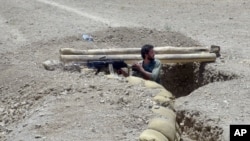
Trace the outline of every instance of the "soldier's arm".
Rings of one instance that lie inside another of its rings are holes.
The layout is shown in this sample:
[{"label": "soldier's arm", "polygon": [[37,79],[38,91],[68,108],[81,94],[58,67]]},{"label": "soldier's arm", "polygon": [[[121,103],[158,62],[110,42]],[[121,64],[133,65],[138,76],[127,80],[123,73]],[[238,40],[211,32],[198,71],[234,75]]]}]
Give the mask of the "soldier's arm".
[{"label": "soldier's arm", "polygon": [[160,74],[161,69],[162,67],[161,62],[157,62],[154,69],[153,70],[151,74],[150,80],[156,81]]},{"label": "soldier's arm", "polygon": [[140,71],[143,75],[145,80],[146,79],[149,80],[156,81],[160,74],[160,71],[162,66],[160,62],[161,61],[157,61],[157,62],[153,70],[152,69],[152,73],[148,72],[143,69],[143,67],[140,67]]}]

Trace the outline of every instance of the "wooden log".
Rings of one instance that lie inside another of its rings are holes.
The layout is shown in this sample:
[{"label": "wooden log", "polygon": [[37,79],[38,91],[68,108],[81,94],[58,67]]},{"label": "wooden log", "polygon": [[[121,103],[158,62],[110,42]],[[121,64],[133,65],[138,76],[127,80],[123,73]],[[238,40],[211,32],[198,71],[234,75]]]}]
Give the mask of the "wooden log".
[{"label": "wooden log", "polygon": [[[60,50],[60,54],[63,55],[102,55],[121,54],[140,54],[141,48],[121,48],[103,49],[99,49],[83,50],[71,48],[61,48]],[[154,47],[154,50],[156,54],[184,54],[197,53],[206,52],[210,52],[210,48],[204,47],[175,47],[167,46],[165,47]]]},{"label": "wooden log", "polygon": [[60,54],[65,55],[103,55],[120,54],[128,54],[139,53],[140,49],[138,48],[126,48],[120,49],[120,48],[104,49],[96,49],[86,50],[82,50],[70,48],[61,48],[60,50]]},{"label": "wooden log", "polygon": [[[137,54],[129,54],[127,55],[121,54],[117,55],[60,55],[60,60],[63,62],[84,62],[94,60],[124,60],[127,64],[131,64],[140,60],[142,60],[141,55]],[[156,58],[160,60],[161,60],[162,64],[173,63],[178,63],[197,62],[214,62],[216,59],[216,55],[213,53],[202,53],[198,54],[158,54],[154,57]]]}]

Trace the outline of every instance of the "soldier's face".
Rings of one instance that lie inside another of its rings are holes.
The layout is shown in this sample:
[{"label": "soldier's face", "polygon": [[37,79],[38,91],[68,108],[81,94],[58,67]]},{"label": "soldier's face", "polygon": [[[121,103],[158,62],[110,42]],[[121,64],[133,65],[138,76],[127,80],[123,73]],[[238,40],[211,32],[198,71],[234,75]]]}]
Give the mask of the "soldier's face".
[{"label": "soldier's face", "polygon": [[154,60],[155,59],[154,56],[155,58],[155,53],[153,49],[152,49],[148,52],[147,56],[148,60]]}]

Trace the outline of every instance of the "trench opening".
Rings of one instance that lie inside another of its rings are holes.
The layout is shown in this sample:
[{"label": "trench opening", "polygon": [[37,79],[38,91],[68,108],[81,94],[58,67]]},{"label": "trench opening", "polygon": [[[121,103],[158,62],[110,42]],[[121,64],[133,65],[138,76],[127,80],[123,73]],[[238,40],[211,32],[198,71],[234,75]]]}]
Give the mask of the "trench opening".
[{"label": "trench opening", "polygon": [[162,71],[162,78],[161,76],[162,81],[162,85],[168,90],[173,93],[173,94],[176,98],[189,95],[192,91],[210,83],[221,81],[226,81],[234,79],[238,77],[236,74],[233,74],[222,71],[219,71],[215,69],[207,67],[209,63],[188,63],[184,64],[174,64],[164,65]]},{"label": "trench opening", "polygon": [[[189,95],[191,93],[196,89],[210,83],[221,81],[228,81],[234,79],[238,77],[237,75],[223,71],[216,70],[215,68],[209,67],[209,63],[188,63],[186,64],[174,64],[164,65],[162,75],[162,85],[168,90],[173,93],[173,95],[177,98]],[[217,125],[216,126],[217,121],[204,116],[198,111],[181,110],[177,110],[177,123],[179,124],[182,134],[182,139],[186,140],[199,141],[217,141],[222,140],[223,129]]]},{"label": "trench opening", "polygon": [[[182,132],[182,138],[195,141],[218,141],[223,140],[222,138],[223,130],[222,128],[216,125],[216,121],[212,120],[213,119],[208,119],[202,115],[203,114],[197,111],[190,111],[184,110],[182,111],[177,111],[177,122],[180,123],[180,126],[179,126]],[[204,120],[199,120],[202,119]]]}]

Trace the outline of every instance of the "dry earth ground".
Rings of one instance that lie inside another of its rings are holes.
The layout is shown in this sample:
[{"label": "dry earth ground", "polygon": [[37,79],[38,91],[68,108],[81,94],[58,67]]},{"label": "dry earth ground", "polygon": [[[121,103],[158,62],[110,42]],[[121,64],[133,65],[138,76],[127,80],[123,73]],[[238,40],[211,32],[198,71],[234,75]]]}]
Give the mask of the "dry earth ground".
[{"label": "dry earth ground", "polygon": [[[145,91],[142,86],[132,86],[122,79],[118,80],[108,79],[101,74],[95,77],[92,73],[88,74],[58,70],[54,71],[46,71],[41,65],[44,60],[58,60],[60,47],[70,47],[83,49],[100,48],[131,47],[138,47],[146,43],[151,43],[156,46],[170,45],[175,46],[209,46],[213,44],[221,46],[221,57],[217,58],[216,63],[204,64],[194,64],[166,66],[163,76],[165,80],[164,86],[178,97],[176,101],[176,108],[179,114],[178,119],[183,130],[183,140],[229,140],[229,125],[242,123],[249,124],[250,111],[249,107],[250,79],[249,81],[250,67],[249,49],[250,43],[250,27],[249,22],[250,2],[246,0],[233,1],[187,0],[172,1],[166,0],[139,0],[135,1],[109,0],[94,0],[90,1],[72,0],[65,0],[61,1],[55,0],[0,0],[0,123],[0,140],[117,140],[136,140],[141,132],[146,128],[146,123],[151,115],[149,110],[151,97],[154,92]],[[81,36],[84,32],[93,35],[94,42],[83,41]]]}]

